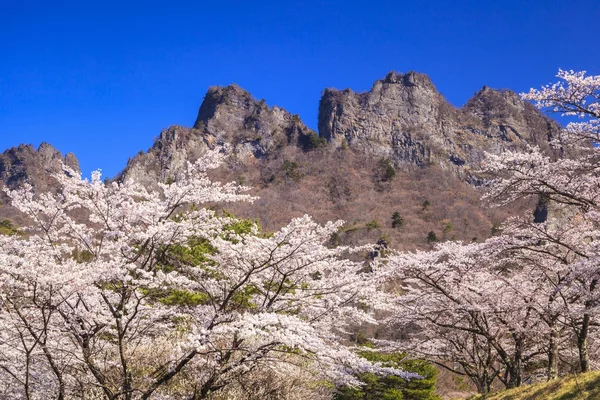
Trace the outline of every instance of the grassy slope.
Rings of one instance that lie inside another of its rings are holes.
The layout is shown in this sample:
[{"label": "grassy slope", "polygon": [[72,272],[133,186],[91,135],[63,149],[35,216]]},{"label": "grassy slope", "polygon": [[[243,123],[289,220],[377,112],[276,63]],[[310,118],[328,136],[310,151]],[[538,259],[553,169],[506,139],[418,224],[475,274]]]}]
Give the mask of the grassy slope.
[{"label": "grassy slope", "polygon": [[[600,371],[596,371],[585,374],[570,376],[551,382],[547,382],[530,385],[526,385],[519,388],[503,391],[490,396],[485,400],[588,400],[595,400],[600,399]],[[481,400],[481,396],[469,398],[472,400]]]}]

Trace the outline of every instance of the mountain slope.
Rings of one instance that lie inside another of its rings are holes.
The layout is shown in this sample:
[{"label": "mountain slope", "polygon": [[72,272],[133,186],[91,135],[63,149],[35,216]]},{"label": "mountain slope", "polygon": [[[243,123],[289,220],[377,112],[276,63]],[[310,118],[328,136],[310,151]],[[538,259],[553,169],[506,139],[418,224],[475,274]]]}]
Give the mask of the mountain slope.
[{"label": "mountain slope", "polygon": [[[600,398],[600,372],[595,371],[584,374],[569,376],[552,381],[523,386],[518,388],[502,391],[488,396],[485,400],[595,400]],[[481,396],[475,396],[468,399],[471,400],[482,400]]]},{"label": "mountain slope", "polygon": [[[512,93],[484,88],[461,110],[448,104],[425,75],[413,73],[402,75],[391,73],[384,80],[376,82],[371,92],[357,95],[349,91],[325,90],[320,105],[320,135],[306,127],[299,118],[278,107],[270,107],[236,85],[209,88],[193,127],[174,126],[162,132],[151,149],[132,158],[119,179],[134,179],[150,185],[157,181],[175,177],[186,161],[194,161],[207,149],[219,144],[229,144],[232,149],[223,168],[216,172],[215,178],[226,181],[235,180],[251,186],[260,200],[252,205],[229,205],[229,210],[246,217],[258,218],[267,230],[277,229],[291,218],[309,213],[319,220],[344,219],[349,223],[335,242],[348,243],[373,242],[382,237],[391,240],[394,247],[405,249],[423,248],[432,245],[426,238],[431,231],[440,239],[479,240],[490,236],[493,227],[509,215],[522,210],[518,207],[508,210],[489,209],[480,203],[481,190],[467,184],[478,181],[473,173],[478,167],[484,151],[501,151],[507,148],[524,149],[527,143],[538,143],[547,148],[547,141],[560,127]],[[391,217],[397,211],[403,219],[403,226],[393,228]],[[408,135],[398,142],[397,127]]]},{"label": "mountain slope", "polygon": [[[560,127],[512,92],[483,88],[461,109],[450,106],[426,75],[412,72],[401,74],[391,72],[384,79],[376,81],[369,92],[357,94],[349,90],[325,89],[319,107],[319,134],[306,127],[299,117],[277,106],[271,107],[236,85],[208,88],[192,128],[173,126],[163,131],[150,149],[131,158],[118,180],[135,180],[150,186],[176,177],[188,161],[194,161],[209,148],[226,144],[230,149],[224,166],[215,172],[214,178],[223,181],[235,180],[253,187],[253,193],[261,198],[253,204],[231,204],[229,210],[244,217],[257,218],[267,231],[277,229],[291,218],[306,214],[312,215],[319,221],[343,219],[348,223],[332,243],[370,243],[385,237],[394,247],[407,250],[430,247],[434,240],[480,240],[489,236],[495,227],[509,215],[522,212],[527,205],[505,209],[492,209],[480,203],[481,189],[471,183],[482,183],[476,172],[485,151],[499,152],[505,149],[526,149],[526,144],[536,144],[549,151],[548,141]],[[37,150],[25,145],[7,151],[0,156],[0,186],[15,187],[28,180],[39,191],[58,190],[50,176],[59,171],[61,161],[78,168],[76,158],[71,154],[63,156],[49,145],[43,144]],[[402,222],[391,223],[395,212]],[[1,207],[0,214],[10,214],[7,207]]]},{"label": "mountain slope", "polygon": [[268,107],[264,101],[257,101],[247,92],[236,85],[232,85],[225,87],[210,87],[200,107],[197,118],[192,128],[173,126],[163,131],[148,153],[138,155],[129,161],[120,178],[124,180],[133,179],[148,184],[175,176],[180,169],[184,167],[187,161],[194,161],[209,148],[227,143],[232,147],[231,159],[238,163],[251,164],[284,147],[291,146],[310,146],[310,140],[317,137],[316,133],[305,126],[298,117],[278,107]]},{"label": "mountain slope", "polygon": [[7,150],[0,154],[0,205],[0,219],[11,217],[16,223],[21,220],[20,215],[7,204],[9,199],[2,188],[14,189],[26,183],[30,184],[39,192],[52,191],[59,191],[59,187],[52,175],[62,172],[62,163],[79,172],[79,162],[73,153],[68,153],[64,156],[50,144],[44,142],[36,149],[30,145],[21,145]]}]

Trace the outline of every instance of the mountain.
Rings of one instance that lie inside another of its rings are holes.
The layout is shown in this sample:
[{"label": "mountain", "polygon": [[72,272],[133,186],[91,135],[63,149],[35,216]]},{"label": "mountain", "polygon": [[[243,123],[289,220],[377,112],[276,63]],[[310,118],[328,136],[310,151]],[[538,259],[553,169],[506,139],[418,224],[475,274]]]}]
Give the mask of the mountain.
[{"label": "mountain", "polygon": [[132,179],[149,184],[176,174],[177,170],[185,166],[186,162],[195,160],[209,148],[227,143],[232,147],[231,158],[241,163],[250,164],[273,154],[282,148],[290,145],[304,147],[310,146],[311,139],[318,138],[317,134],[305,126],[297,115],[293,115],[279,107],[268,107],[264,100],[259,101],[235,84],[225,87],[213,87],[209,88],[200,107],[196,120],[192,128],[173,126],[163,131],[151,149],[146,154],[141,154],[130,160],[121,176],[123,180]]},{"label": "mountain", "polygon": [[[293,217],[310,214],[320,221],[343,219],[348,222],[331,243],[371,243],[384,237],[399,249],[427,248],[434,239],[480,240],[490,236],[495,226],[507,217],[534,205],[524,205],[510,209],[492,209],[480,203],[482,189],[474,185],[482,182],[476,173],[485,151],[498,152],[508,149],[525,150],[527,144],[536,144],[549,151],[548,141],[560,130],[559,125],[543,115],[512,92],[483,88],[460,109],[448,103],[426,75],[413,72],[402,74],[391,72],[384,79],[376,81],[368,93],[355,93],[350,90],[324,89],[319,105],[319,134],[307,127],[300,118],[277,106],[270,106],[236,85],[208,88],[192,128],[173,126],[163,131],[150,149],[131,158],[117,180],[136,180],[148,185],[175,177],[188,161],[194,161],[209,148],[225,144],[230,148],[225,164],[215,172],[213,178],[224,181],[234,180],[253,187],[253,193],[261,198],[253,204],[228,204],[228,210],[240,216],[258,219],[266,230],[275,230]],[[77,162],[73,155],[63,156],[45,143],[36,151],[29,145],[6,151],[0,159],[0,182],[12,187],[28,180],[41,190],[53,189],[47,173],[56,170],[60,160],[70,163]],[[392,215],[397,212],[402,221],[392,226]]]},{"label": "mountain", "polygon": [[337,147],[346,145],[382,157],[388,157],[398,163],[411,163],[421,166],[435,164],[451,169],[460,176],[471,179],[486,151],[496,153],[509,149],[523,149],[525,144],[536,144],[549,151],[548,141],[561,129],[558,124],[539,113],[533,105],[523,101],[513,92],[507,90],[499,91],[484,87],[461,109],[455,108],[439,93],[427,75],[411,72],[404,74],[390,72],[384,79],[376,81],[370,91],[365,93],[354,93],[350,89],[342,90],[326,89],[321,99],[319,109],[319,131],[326,140]]},{"label": "mountain", "polygon": [[[499,152],[508,149],[525,149],[527,144],[536,144],[549,151],[548,141],[561,127],[511,92],[483,88],[462,108],[456,108],[446,101],[426,75],[412,72],[401,74],[391,72],[382,80],[376,81],[370,92],[357,94],[349,90],[324,89],[319,106],[319,134],[306,127],[299,118],[278,107],[270,107],[236,85],[209,88],[192,128],[174,126],[162,132],[152,148],[130,159],[119,179],[143,181],[147,184],[174,177],[187,160],[193,161],[208,148],[227,143],[232,149],[224,167],[214,177],[221,180],[235,180],[251,186],[260,200],[252,205],[229,205],[229,210],[239,215],[259,219],[267,230],[275,229],[291,218],[309,213],[319,220],[343,219],[349,222],[336,241],[346,243],[372,242],[385,236],[397,247],[407,249],[430,246],[427,235],[433,231],[439,239],[479,240],[489,236],[493,228],[508,215],[520,211],[518,207],[512,210],[489,209],[480,203],[481,190],[471,184],[482,182],[475,172],[486,151]],[[391,216],[397,211],[403,219],[404,228],[392,228]]]},{"label": "mountain", "polygon": [[51,177],[51,175],[62,171],[61,162],[79,172],[79,162],[73,153],[68,153],[64,156],[50,144],[44,142],[39,146],[37,150],[32,146],[23,144],[17,147],[11,148],[0,154],[0,184],[13,189],[27,182],[42,191],[48,190],[54,188],[55,182]]},{"label": "mountain", "polygon": [[[36,190],[41,192],[50,191],[56,191],[60,190],[57,181],[51,176],[62,172],[62,163],[79,172],[79,162],[73,153],[67,153],[65,156],[51,145],[44,142],[36,149],[31,145],[20,144],[20,146],[11,148],[0,154],[0,189],[5,188],[14,189],[26,183],[31,184]],[[4,206],[0,208],[0,218],[5,218],[9,216],[16,220],[20,220],[14,209]],[[3,190],[0,190],[0,200],[2,204],[8,203],[8,197]]]},{"label": "mountain", "polygon": [[160,138],[148,153],[137,157],[129,163],[123,175],[125,179],[129,178],[154,180],[173,173],[184,165],[185,160],[195,159],[206,149],[217,144],[230,143],[233,147],[232,157],[244,164],[266,159],[288,146],[309,150],[326,144],[334,148],[349,147],[362,153],[381,158],[388,158],[397,167],[408,164],[419,166],[436,165],[453,171],[457,176],[474,183],[479,181],[475,173],[486,152],[498,153],[509,149],[514,150],[525,149],[527,144],[537,145],[550,152],[549,141],[561,129],[557,123],[543,115],[531,104],[523,101],[512,91],[483,88],[461,108],[454,107],[439,93],[427,75],[414,72],[403,74],[391,72],[383,79],[376,81],[370,91],[356,94],[351,90],[324,89],[319,105],[318,135],[303,124],[299,118],[278,107],[269,108],[263,100],[258,101],[238,86],[212,87],[208,90],[192,129],[174,126],[161,133]]}]

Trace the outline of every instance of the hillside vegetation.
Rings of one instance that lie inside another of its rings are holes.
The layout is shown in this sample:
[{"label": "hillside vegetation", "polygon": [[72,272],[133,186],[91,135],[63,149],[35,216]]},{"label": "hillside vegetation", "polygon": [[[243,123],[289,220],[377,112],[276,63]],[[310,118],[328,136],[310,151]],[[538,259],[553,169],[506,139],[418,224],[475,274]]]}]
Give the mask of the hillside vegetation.
[{"label": "hillside vegetation", "polygon": [[[485,398],[485,400],[536,400],[540,399],[547,400],[595,400],[600,398],[600,370],[588,373],[570,376],[559,379],[549,382],[527,385],[514,389],[502,391]],[[478,396],[470,397],[469,400],[483,400],[483,396],[479,395]]]}]

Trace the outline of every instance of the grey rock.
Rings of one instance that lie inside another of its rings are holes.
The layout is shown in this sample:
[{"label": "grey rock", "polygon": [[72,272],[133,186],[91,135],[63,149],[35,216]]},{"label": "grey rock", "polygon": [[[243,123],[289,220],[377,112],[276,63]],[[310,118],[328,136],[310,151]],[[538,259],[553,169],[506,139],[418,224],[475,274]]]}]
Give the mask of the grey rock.
[{"label": "grey rock", "polygon": [[63,172],[62,165],[63,163],[79,173],[79,164],[77,159],[74,154],[69,153],[65,156],[51,145],[44,142],[39,146],[37,150],[31,145],[26,145],[22,144],[7,150],[0,155],[0,186],[5,186],[13,189],[20,186],[26,182],[32,185],[36,190],[45,191],[58,189],[57,183],[53,176]]},{"label": "grey rock", "polygon": [[344,145],[382,157],[389,157],[399,164],[406,163],[422,166],[429,164],[436,164],[454,171],[468,180],[472,179],[486,151],[496,153],[510,149],[523,149],[526,144],[540,145],[544,150],[551,151],[548,142],[560,129],[559,125],[541,114],[530,104],[522,101],[514,92],[494,90],[484,86],[461,110],[449,104],[437,90],[427,75],[411,72],[404,74],[391,72],[382,80],[376,81],[370,91],[365,93],[355,93],[348,89],[344,90],[326,89],[323,93],[319,108],[319,133],[337,148]]},{"label": "grey rock", "polygon": [[312,136],[316,137],[316,133],[305,126],[297,115],[293,115],[279,107],[268,107],[263,100],[256,100],[246,91],[235,85],[224,87],[210,87],[200,107],[197,118],[192,128],[173,126],[163,131],[152,147],[146,153],[142,152],[129,161],[119,179],[125,180],[134,179],[146,184],[174,177],[187,161],[194,161],[208,149],[221,144],[228,144],[231,149],[230,162],[251,165],[289,145],[302,147],[308,145]]}]

